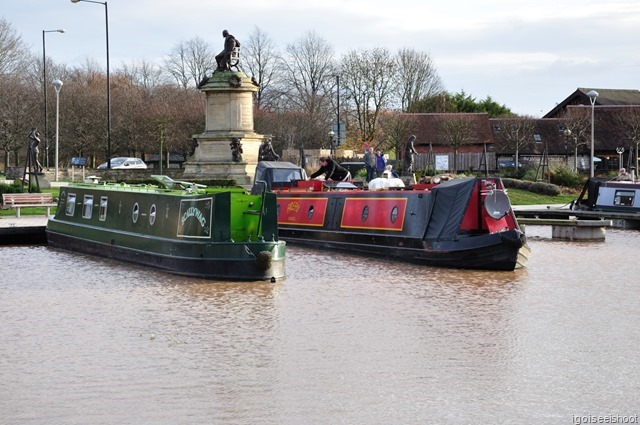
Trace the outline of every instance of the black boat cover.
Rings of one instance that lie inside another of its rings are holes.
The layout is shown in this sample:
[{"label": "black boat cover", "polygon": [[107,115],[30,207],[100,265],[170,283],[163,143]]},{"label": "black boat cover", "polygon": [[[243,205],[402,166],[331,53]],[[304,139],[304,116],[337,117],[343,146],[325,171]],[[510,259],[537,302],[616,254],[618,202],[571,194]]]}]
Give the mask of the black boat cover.
[{"label": "black boat cover", "polygon": [[428,226],[426,232],[425,239],[438,240],[451,240],[455,238],[457,234],[469,202],[474,186],[476,182],[476,178],[466,178],[464,179],[455,179],[444,182],[433,188],[430,196],[430,200],[427,213],[427,218]]},{"label": "black boat cover", "polygon": [[291,187],[294,180],[306,180],[307,176],[304,169],[292,163],[283,161],[260,161],[257,165],[254,179],[254,183],[252,192],[259,193],[262,189],[255,186],[258,186],[257,182],[262,181],[266,182],[268,191],[273,189],[275,187]]}]

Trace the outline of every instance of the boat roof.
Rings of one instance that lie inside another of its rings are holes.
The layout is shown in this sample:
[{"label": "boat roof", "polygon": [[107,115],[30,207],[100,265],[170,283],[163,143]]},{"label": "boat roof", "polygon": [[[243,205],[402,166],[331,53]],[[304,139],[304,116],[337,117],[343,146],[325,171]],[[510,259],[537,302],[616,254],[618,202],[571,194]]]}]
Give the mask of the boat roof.
[{"label": "boat roof", "polygon": [[284,169],[299,169],[303,168],[290,162],[282,161],[260,161],[257,165],[256,170],[260,170],[260,171],[271,168]]}]

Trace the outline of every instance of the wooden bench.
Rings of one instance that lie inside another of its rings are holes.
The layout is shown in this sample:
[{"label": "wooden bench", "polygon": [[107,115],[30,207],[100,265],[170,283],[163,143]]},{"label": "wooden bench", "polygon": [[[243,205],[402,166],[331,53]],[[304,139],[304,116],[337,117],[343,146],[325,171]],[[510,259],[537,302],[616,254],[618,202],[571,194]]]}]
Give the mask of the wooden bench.
[{"label": "wooden bench", "polygon": [[50,208],[58,206],[54,200],[52,194],[48,193],[6,193],[2,195],[2,209],[8,209],[12,208],[16,210],[16,217],[20,217],[20,209],[28,207],[46,207],[46,211],[48,218],[50,215]]}]

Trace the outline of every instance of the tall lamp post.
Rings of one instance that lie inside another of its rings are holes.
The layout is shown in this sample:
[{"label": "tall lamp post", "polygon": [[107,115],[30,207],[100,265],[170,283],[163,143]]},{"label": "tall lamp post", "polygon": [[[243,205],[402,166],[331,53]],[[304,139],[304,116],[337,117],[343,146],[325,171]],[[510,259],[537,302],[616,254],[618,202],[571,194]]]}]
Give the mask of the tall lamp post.
[{"label": "tall lamp post", "polygon": [[56,93],[56,121],[55,144],[55,169],[54,176],[56,183],[58,180],[58,172],[59,154],[58,156],[59,148],[59,93],[61,88],[63,84],[61,80],[57,79],[52,81],[52,85],[54,86]]},{"label": "tall lamp post", "polygon": [[46,53],[45,34],[52,32],[64,33],[66,31],[63,29],[58,29],[54,30],[42,30],[43,50],[43,78],[42,82],[44,94],[44,131],[45,153],[45,165],[47,169],[49,166],[49,156],[48,133],[48,121],[47,98],[47,87],[46,64]]},{"label": "tall lamp post", "polygon": [[594,176],[594,170],[595,166],[594,159],[594,109],[597,96],[599,95],[597,91],[591,89],[587,94],[590,100],[591,106],[591,137],[590,168],[590,177],[593,178]]},{"label": "tall lamp post", "polygon": [[339,75],[336,75],[337,95],[337,108],[336,112],[337,118],[337,144],[341,143],[341,133],[340,112],[340,79]]},{"label": "tall lamp post", "polygon": [[110,158],[111,160],[111,113],[110,90],[110,81],[109,58],[109,41],[108,18],[108,11],[107,2],[96,1],[92,0],[71,0],[72,3],[85,2],[100,4],[104,5],[105,9],[105,18],[106,40],[106,67],[107,89],[107,162],[107,168],[110,169],[111,165]]},{"label": "tall lamp post", "polygon": [[331,129],[328,133],[330,144],[330,154],[333,159],[334,153],[335,139],[336,135],[334,131],[332,130]]},{"label": "tall lamp post", "polygon": [[619,156],[619,162],[618,167],[619,169],[624,167],[623,162],[623,153],[625,152],[625,148],[623,147],[617,147],[616,150]]}]

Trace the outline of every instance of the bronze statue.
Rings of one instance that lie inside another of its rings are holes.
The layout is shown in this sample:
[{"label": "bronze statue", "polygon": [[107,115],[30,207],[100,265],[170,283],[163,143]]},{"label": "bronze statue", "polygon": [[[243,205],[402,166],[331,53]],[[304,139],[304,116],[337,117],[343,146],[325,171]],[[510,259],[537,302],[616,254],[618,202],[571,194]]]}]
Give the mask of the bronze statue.
[{"label": "bronze statue", "polygon": [[416,139],[416,135],[411,135],[407,141],[405,145],[404,155],[403,160],[403,174],[408,175],[413,174],[413,155],[418,153],[414,147],[414,142]]},{"label": "bronze statue", "polygon": [[36,172],[41,173],[43,169],[42,165],[39,161],[39,150],[38,146],[40,142],[40,137],[39,133],[35,127],[33,127],[31,132],[28,137],[30,141],[29,144],[29,149],[33,155],[34,164],[36,167]]},{"label": "bronze statue", "polygon": [[259,161],[278,161],[280,156],[276,154],[274,150],[270,139],[265,139],[261,145],[259,149]]},{"label": "bronze statue", "polygon": [[225,38],[223,50],[217,55],[215,57],[217,63],[217,67],[216,71],[229,71],[233,65],[231,62],[231,53],[236,47],[240,48],[240,42],[232,35],[226,30],[222,31],[222,36]]},{"label": "bronze statue", "polygon": [[235,162],[239,162],[243,161],[242,155],[243,151],[241,141],[240,143],[240,138],[232,138],[230,145],[232,153],[232,160]]}]

